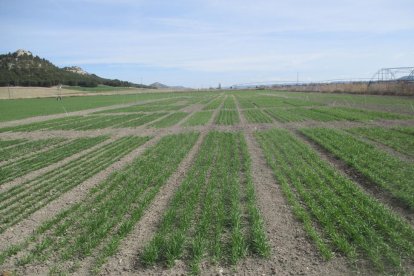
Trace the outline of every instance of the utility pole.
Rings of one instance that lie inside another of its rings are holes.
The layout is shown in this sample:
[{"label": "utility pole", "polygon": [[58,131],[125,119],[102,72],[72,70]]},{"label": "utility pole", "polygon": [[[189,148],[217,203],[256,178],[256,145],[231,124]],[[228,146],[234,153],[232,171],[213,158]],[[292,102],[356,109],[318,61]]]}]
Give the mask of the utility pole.
[{"label": "utility pole", "polygon": [[11,99],[10,86],[10,84],[8,84],[8,89],[9,99]]},{"label": "utility pole", "polygon": [[297,86],[299,82],[299,72],[297,72]]}]

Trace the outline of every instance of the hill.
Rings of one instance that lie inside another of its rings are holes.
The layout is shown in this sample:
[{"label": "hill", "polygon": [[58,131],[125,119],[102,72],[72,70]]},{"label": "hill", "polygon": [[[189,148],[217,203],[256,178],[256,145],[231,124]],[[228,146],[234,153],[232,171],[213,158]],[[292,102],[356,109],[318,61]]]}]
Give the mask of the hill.
[{"label": "hill", "polygon": [[6,86],[10,85],[17,86],[39,86],[48,87],[61,84],[72,86],[95,87],[100,84],[104,85],[128,87],[130,86],[137,87],[150,88],[149,86],[141,85],[115,79],[110,79],[102,78],[96,75],[86,72],[79,67],[75,66],[60,68],[56,66],[46,59],[35,56],[29,51],[20,49],[17,52],[0,55],[0,86]]}]

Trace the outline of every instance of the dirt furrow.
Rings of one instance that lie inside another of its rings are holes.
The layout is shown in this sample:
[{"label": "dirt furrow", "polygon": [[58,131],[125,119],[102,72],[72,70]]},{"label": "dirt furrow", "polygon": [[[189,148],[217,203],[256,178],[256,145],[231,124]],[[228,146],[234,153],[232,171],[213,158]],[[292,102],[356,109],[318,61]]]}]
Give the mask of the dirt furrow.
[{"label": "dirt furrow", "polygon": [[192,165],[207,133],[201,133],[196,143],[186,157],[180,164],[178,168],[163,186],[154,199],[152,204],[147,210],[139,222],[135,226],[133,230],[122,243],[119,251],[116,255],[109,259],[105,266],[101,270],[101,275],[115,275],[134,274],[138,275],[151,274],[156,273],[147,271],[143,272],[143,268],[136,265],[138,255],[153,236],[171,199]]},{"label": "dirt furrow", "polygon": [[74,204],[82,201],[85,196],[87,195],[89,190],[97,185],[108,177],[112,173],[121,169],[128,164],[132,162],[135,158],[143,153],[146,149],[159,141],[162,136],[160,135],[155,137],[115,162],[107,168],[85,181],[60,197],[34,213],[29,217],[21,222],[10,228],[0,235],[0,251],[3,250],[9,246],[23,241],[28,236],[38,227],[44,222]]}]

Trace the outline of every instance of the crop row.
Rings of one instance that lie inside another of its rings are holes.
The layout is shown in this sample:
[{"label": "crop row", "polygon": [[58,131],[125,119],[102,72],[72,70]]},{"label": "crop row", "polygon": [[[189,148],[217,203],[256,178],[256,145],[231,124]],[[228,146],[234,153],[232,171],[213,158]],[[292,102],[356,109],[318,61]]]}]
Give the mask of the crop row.
[{"label": "crop row", "polygon": [[303,129],[302,132],[307,136],[339,158],[343,159],[346,163],[354,168],[375,183],[392,194],[396,198],[400,200],[405,205],[414,210],[414,186],[412,181],[414,178],[414,164],[403,161],[381,150],[370,144],[356,138],[351,135],[338,130],[314,128],[316,129]]},{"label": "crop row", "polygon": [[236,105],[234,99],[231,95],[228,95],[225,99],[223,104],[223,108],[226,109],[236,109]]},{"label": "crop row", "polygon": [[184,123],[183,125],[186,126],[205,125],[209,122],[213,112],[211,111],[199,111],[201,112],[196,112],[189,117]]},{"label": "crop row", "polygon": [[241,100],[241,108],[248,108],[257,107],[261,108],[280,107],[292,107],[307,106],[320,105],[320,104],[313,102],[301,99],[297,99],[284,97],[275,95],[275,96],[257,95],[253,97],[239,97],[239,100]]},{"label": "crop row", "polygon": [[239,115],[237,111],[238,110],[227,110],[221,109],[219,112],[217,117],[216,118],[215,123],[221,125],[233,125],[239,123],[240,119],[239,120]]},{"label": "crop row", "polygon": [[123,156],[148,140],[148,138],[134,137],[124,137],[102,147],[94,150],[79,158],[72,161],[61,167],[22,184],[11,188],[4,192],[0,193],[0,233],[9,227],[20,221],[58,197],[65,192],[71,189],[105,168]]},{"label": "crop row", "polygon": [[273,119],[272,121],[271,117],[259,109],[246,109],[248,110],[243,110],[243,112],[244,116],[249,123],[272,123]]},{"label": "crop row", "polygon": [[13,162],[8,164],[3,165],[0,169],[0,184],[10,181],[18,177],[26,174],[30,172],[47,166],[55,163],[76,153],[80,152],[89,148],[107,139],[107,137],[101,137],[87,138],[82,138],[76,139],[70,142],[38,154],[32,155],[26,158],[24,157]]},{"label": "crop row", "polygon": [[213,110],[219,108],[223,101],[223,97],[221,96],[215,98],[207,104],[203,109],[204,110]]},{"label": "crop row", "polygon": [[21,139],[5,140],[1,140],[0,138],[0,149],[3,150],[9,149],[21,144],[25,143],[28,141],[25,139]]},{"label": "crop row", "polygon": [[[66,140],[59,138],[52,138],[50,139],[46,139],[31,141],[27,140],[17,141],[17,143],[13,145],[9,145],[5,147],[0,147],[0,162],[18,158],[32,154],[36,154],[37,151],[50,147],[57,145]],[[10,141],[16,141],[15,139]]]},{"label": "crop row", "polygon": [[262,221],[256,206],[254,191],[250,173],[250,161],[243,135],[239,133],[210,132],[201,147],[200,152],[192,167],[173,198],[154,237],[145,248],[140,260],[147,266],[157,263],[171,266],[179,259],[185,259],[189,264],[193,273],[198,273],[200,262],[207,259],[217,262],[236,264],[239,259],[249,254],[257,254],[265,257],[269,252]]},{"label": "crop row", "polygon": [[194,133],[165,136],[154,146],[148,149],[125,168],[112,174],[108,179],[102,182],[95,188],[91,190],[84,200],[61,212],[56,216],[39,227],[26,241],[11,246],[0,254],[0,264],[17,252],[22,251],[16,262],[16,266],[38,263],[48,264],[53,263],[54,267],[49,267],[51,273],[58,273],[62,271],[67,273],[76,271],[78,262],[89,256],[93,256],[91,269],[98,270],[108,257],[116,253],[120,243],[133,228],[160,189],[166,182],[169,177],[177,168],[180,162],[193,146],[198,136]]},{"label": "crop row", "polygon": [[414,137],[410,134],[399,131],[395,129],[389,129],[376,127],[374,128],[359,128],[347,129],[347,131],[361,136],[388,146],[400,152],[409,156],[414,157]]},{"label": "crop row", "polygon": [[151,127],[159,128],[163,128],[175,125],[187,116],[188,116],[188,113],[182,112],[174,112],[176,113],[172,113],[165,117],[149,125]]},{"label": "crop row", "polygon": [[407,265],[414,256],[414,230],[409,224],[382,204],[365,193],[353,182],[343,176],[332,166],[317,155],[314,151],[285,130],[272,130],[256,133],[256,137],[262,148],[269,165],[273,170],[275,176],[295,214],[303,224],[306,231],[315,243],[323,256],[328,259],[334,256],[334,252],[339,252],[345,255],[352,261],[357,261],[361,257],[369,260],[379,271],[405,271]]}]

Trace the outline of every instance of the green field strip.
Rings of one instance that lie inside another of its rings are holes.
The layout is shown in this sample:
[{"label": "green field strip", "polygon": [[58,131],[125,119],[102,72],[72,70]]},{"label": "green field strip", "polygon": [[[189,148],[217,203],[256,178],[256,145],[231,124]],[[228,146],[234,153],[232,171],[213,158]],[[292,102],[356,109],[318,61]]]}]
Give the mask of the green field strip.
[{"label": "green field strip", "polygon": [[236,96],[237,100],[239,103],[241,109],[256,108],[256,107],[250,100],[250,98],[243,96]]},{"label": "green field strip", "polygon": [[316,129],[305,129],[301,130],[304,134],[329,151],[355,169],[377,185],[390,193],[394,197],[399,200],[410,209],[414,211],[414,187],[413,183],[414,175],[414,164],[409,162],[405,162],[389,154],[382,150],[377,148],[373,145],[360,140],[347,133],[341,131],[328,129],[314,128]]},{"label": "green field strip", "polygon": [[249,123],[271,123],[274,121],[269,116],[260,110],[258,109],[247,109],[249,110],[244,110],[242,111],[244,116]]},{"label": "green field strip", "polygon": [[223,104],[223,108],[226,109],[236,109],[236,104],[233,97],[230,95],[228,95],[225,99]]},{"label": "green field strip", "polygon": [[134,119],[118,124],[115,126],[112,127],[116,128],[120,128],[129,127],[133,128],[134,127],[138,127],[158,119],[168,114],[169,113],[154,113],[152,114],[143,114],[139,116],[138,116]]},{"label": "green field strip", "polygon": [[256,97],[251,97],[250,100],[253,105],[260,108],[282,107],[292,107],[309,106],[320,105],[320,104],[313,102],[300,99],[288,98],[283,97],[267,96],[258,96]]},{"label": "green field strip", "polygon": [[410,134],[399,131],[395,129],[388,129],[377,127],[373,128],[357,128],[345,129],[349,132],[363,137],[382,144],[392,148],[397,151],[408,156],[414,157],[414,137]]},{"label": "green field strip", "polygon": [[5,140],[1,140],[0,138],[0,150],[5,151],[3,150],[10,149],[17,146],[27,142],[29,141],[25,139],[21,139]]},{"label": "green field strip", "polygon": [[316,152],[285,130],[271,130],[256,133],[256,137],[265,155],[268,164],[273,170],[275,177],[295,215],[302,223],[309,237],[314,241],[322,256],[327,259],[333,258],[335,251],[348,257],[352,263],[362,258],[370,261],[378,271],[384,271],[397,273],[408,272],[405,265],[414,259],[414,228],[404,220],[378,201],[365,193],[357,184],[343,176],[331,165],[319,157]]},{"label": "green field strip", "polygon": [[58,125],[67,124],[78,121],[78,120],[82,120],[83,116],[72,116],[68,117],[55,119],[39,122],[10,127],[8,127],[0,129],[0,132],[5,132],[9,131],[18,132],[25,132],[34,131],[38,130],[45,129]]},{"label": "green field strip", "polygon": [[322,107],[313,109],[316,111],[334,116],[344,120],[357,121],[371,120],[380,119],[387,119],[391,120],[402,119],[409,119],[414,117],[406,115],[397,114],[388,112],[383,112],[368,110],[357,109],[353,108],[341,107]]},{"label": "green field strip", "polygon": [[[73,129],[77,130],[87,130],[100,129],[113,127],[119,124],[127,122],[143,115],[139,114],[139,115],[135,114],[132,114],[130,115],[125,115],[103,116],[99,116],[95,120],[84,125],[80,125],[80,126]],[[103,117],[104,118],[99,118],[99,117]]]},{"label": "green field strip", "polygon": [[213,113],[212,111],[200,111],[192,114],[182,125],[185,126],[189,126],[206,125],[210,120]]},{"label": "green field strip", "polygon": [[153,123],[149,125],[150,127],[159,128],[163,128],[172,126],[176,124],[186,117],[187,115],[188,117],[188,113],[182,112],[175,112],[165,117],[160,120]]},{"label": "green field strip", "polygon": [[204,106],[203,110],[213,110],[219,108],[223,102],[224,97],[222,96],[220,96],[214,99],[209,103],[205,106]]},{"label": "green field strip", "polygon": [[22,157],[26,155],[36,154],[36,152],[46,148],[51,147],[66,140],[62,138],[51,138],[49,139],[45,139],[32,141],[28,141],[25,143],[20,143],[15,146],[11,148],[7,147],[4,149],[0,148],[0,162],[1,162]]},{"label": "green field strip", "polygon": [[205,260],[227,264],[234,264],[248,255],[266,256],[268,252],[268,247],[262,220],[256,206],[253,184],[251,180],[250,161],[243,135],[239,133],[209,132],[193,165],[172,199],[153,238],[145,247],[140,260],[145,266],[151,266],[155,264],[173,266],[176,260],[183,259],[188,265],[193,273],[199,273],[200,263]]},{"label": "green field strip", "polygon": [[290,109],[280,108],[273,108],[271,109],[265,109],[264,111],[268,114],[273,118],[278,121],[284,123],[286,122],[303,121],[307,119],[301,115],[291,111]]},{"label": "green field strip", "polygon": [[400,132],[411,135],[412,136],[414,136],[414,127],[394,127],[393,129]]},{"label": "green field strip", "polygon": [[217,117],[216,118],[215,123],[219,125],[233,125],[239,123],[240,121],[239,115],[237,111],[235,110],[225,110],[221,109],[219,112]]},{"label": "green field strip", "polygon": [[107,167],[148,140],[148,137],[124,137],[102,147],[94,150],[81,157],[70,162],[59,168],[18,186],[11,188],[4,192],[0,193],[0,233],[9,227],[17,223],[59,196],[68,191]]},{"label": "green field strip", "polygon": [[[189,102],[193,101],[193,99],[175,98],[174,99],[162,100],[145,104],[129,106],[129,107],[120,108],[109,110],[96,112],[95,114],[106,113],[118,113],[139,112],[146,112],[169,111],[175,111],[180,109],[186,106]],[[185,101],[185,103],[176,104],[180,102]]]},{"label": "green field strip", "polygon": [[107,139],[107,137],[99,136],[101,137],[87,138],[79,138],[74,140],[59,147],[56,147],[44,152],[31,156],[27,158],[23,158],[19,160],[9,164],[3,165],[0,169],[0,184],[10,181],[16,178],[31,172],[55,163],[65,158],[82,151],[94,146],[103,141]]},{"label": "green field strip", "polygon": [[177,169],[179,164],[188,153],[195,143],[199,135],[195,133],[182,134],[165,136],[154,146],[148,149],[125,168],[110,175],[110,177],[91,190],[84,200],[63,211],[37,229],[32,236],[20,244],[16,244],[0,253],[0,265],[8,258],[19,251],[24,251],[16,262],[16,266],[34,263],[54,263],[53,267],[49,267],[51,272],[73,273],[77,268],[76,263],[92,254],[96,248],[100,250],[92,258],[94,271],[98,272],[100,267],[108,257],[116,253],[121,242],[140,219],[160,189],[166,182],[172,173]]}]

